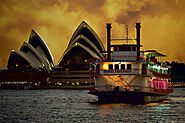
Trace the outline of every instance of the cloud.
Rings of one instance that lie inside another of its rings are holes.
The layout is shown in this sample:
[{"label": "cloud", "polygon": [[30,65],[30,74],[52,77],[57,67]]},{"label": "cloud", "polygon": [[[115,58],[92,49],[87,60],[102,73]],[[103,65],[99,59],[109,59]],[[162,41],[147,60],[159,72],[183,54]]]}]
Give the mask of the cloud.
[{"label": "cloud", "polygon": [[6,66],[9,55],[12,49],[19,49],[24,41],[27,41],[31,30],[34,29],[37,31],[46,42],[52,53],[56,62],[59,60],[67,46],[70,39],[75,30],[82,21],[86,21],[95,31],[99,36],[102,41],[106,44],[106,29],[105,27],[107,22],[112,22],[112,37],[117,38],[124,37],[125,29],[124,30],[125,25],[129,25],[129,29],[130,33],[135,34],[135,22],[140,21],[142,25],[142,37],[143,49],[149,49],[147,48],[155,49],[159,50],[168,55],[168,60],[178,60],[177,56],[181,57],[185,57],[184,52],[183,54],[185,45],[183,42],[185,39],[184,33],[185,22],[184,11],[185,2],[182,0],[156,0],[154,1],[148,0],[93,0],[89,1],[83,0],[19,0],[19,2],[12,0],[8,0],[4,1],[0,0],[0,57],[1,67]]},{"label": "cloud", "polygon": [[126,9],[122,9],[117,17],[116,21],[119,23],[125,24],[130,25],[128,24],[133,24],[133,21],[135,24],[135,21],[141,21],[143,16],[148,16],[152,18],[155,17],[161,17],[165,15],[169,15],[173,17],[175,20],[175,18],[177,19],[182,18],[182,17],[184,13],[183,13],[185,2],[182,0],[179,1],[178,3],[174,0],[157,0],[153,1],[149,0],[135,0],[134,2],[132,1],[127,1],[125,6],[127,6],[127,8]]},{"label": "cloud", "polygon": [[185,39],[184,33],[185,29],[185,18],[184,14],[185,8],[182,6],[185,6],[185,1],[181,0],[176,1],[174,0],[154,0],[156,1],[146,0],[143,1],[139,0],[135,0],[134,2],[132,1],[127,1],[125,5],[127,8],[122,9],[116,18],[117,23],[126,25],[133,26],[135,22],[141,22],[143,27],[142,28],[142,42],[144,46],[144,49],[150,48],[152,49],[156,49],[166,54],[167,54],[168,58],[167,60],[177,60],[176,56],[184,57],[185,59],[184,50],[185,44],[183,43]]},{"label": "cloud", "polygon": [[101,7],[102,8],[104,6],[105,0],[89,0],[91,1],[83,0],[67,0],[67,2],[69,6],[67,10],[71,12],[72,11],[79,11],[79,10],[90,13],[91,14],[101,15],[102,13]]}]

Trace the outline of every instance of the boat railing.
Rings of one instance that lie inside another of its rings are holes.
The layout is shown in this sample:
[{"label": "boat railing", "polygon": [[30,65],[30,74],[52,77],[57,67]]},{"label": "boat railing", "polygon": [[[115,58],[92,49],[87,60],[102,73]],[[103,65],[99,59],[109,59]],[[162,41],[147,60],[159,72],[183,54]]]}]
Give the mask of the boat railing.
[{"label": "boat railing", "polygon": [[[171,93],[173,92],[173,88],[174,87],[170,86],[166,89],[160,89],[149,87],[134,86],[130,86],[130,85],[128,86],[124,86],[122,87],[118,86],[120,87],[119,91],[123,91],[134,92],[145,92],[159,94],[166,94]],[[95,86],[96,85],[91,86],[90,91],[90,92],[101,91],[113,91],[115,87],[116,86],[112,86],[111,88],[108,88],[109,85],[100,86],[96,87],[98,88],[96,91]]]},{"label": "boat railing", "polygon": [[157,72],[153,70],[149,70],[148,73],[150,75],[156,76],[162,78],[171,78],[171,74],[167,73],[163,73]]},{"label": "boat railing", "polygon": [[132,56],[112,56],[112,61],[121,60],[136,60],[136,62],[139,58],[140,61],[146,60],[142,57]]},{"label": "boat railing", "polygon": [[[165,89],[161,89],[149,87],[133,86],[129,86],[129,88],[127,88],[127,91],[131,90],[129,91],[142,92],[156,93],[159,94],[165,94],[173,92],[173,88],[171,87]],[[123,89],[124,91],[124,88]]]},{"label": "boat railing", "polygon": [[167,66],[166,62],[160,62],[155,58],[146,58],[146,61],[151,62],[155,64],[160,65]]},{"label": "boat railing", "polygon": [[103,69],[99,69],[97,70],[90,70],[89,72],[90,76],[94,76],[109,75],[143,75],[154,76],[162,78],[171,78],[171,75],[168,73],[164,73],[156,72],[152,70],[140,69],[115,69],[107,70]]}]

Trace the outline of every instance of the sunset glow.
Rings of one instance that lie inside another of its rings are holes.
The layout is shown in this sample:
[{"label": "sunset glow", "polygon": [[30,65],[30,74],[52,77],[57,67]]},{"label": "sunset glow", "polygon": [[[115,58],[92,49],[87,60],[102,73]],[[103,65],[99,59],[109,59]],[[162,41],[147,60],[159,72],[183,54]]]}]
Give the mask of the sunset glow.
[{"label": "sunset glow", "polygon": [[135,38],[135,22],[141,22],[141,42],[143,46],[142,50],[151,49],[156,49],[167,55],[167,60],[171,62],[173,60],[181,62],[185,62],[185,27],[185,19],[184,12],[185,0],[157,0],[153,1],[149,0],[104,0],[93,0],[89,1],[83,0],[34,0],[21,0],[17,1],[13,0],[0,0],[0,68],[6,67],[10,53],[14,49],[19,49],[24,41],[28,41],[29,36],[32,29],[39,33],[40,35],[45,41],[54,57],[56,63],[58,62],[69,42],[71,37],[79,24],[83,21],[86,21],[98,35],[104,44],[106,46],[106,23],[108,22],[112,23],[112,38],[121,38],[126,36],[126,25],[128,25],[130,34]]}]

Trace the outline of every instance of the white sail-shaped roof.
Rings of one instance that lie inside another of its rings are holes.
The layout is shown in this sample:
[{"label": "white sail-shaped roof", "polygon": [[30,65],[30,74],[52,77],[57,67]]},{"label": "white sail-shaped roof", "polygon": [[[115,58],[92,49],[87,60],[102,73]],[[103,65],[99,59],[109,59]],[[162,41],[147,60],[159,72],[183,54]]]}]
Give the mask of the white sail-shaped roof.
[{"label": "white sail-shaped roof", "polygon": [[19,57],[25,62],[23,63],[27,62],[30,66],[31,64],[32,68],[38,69],[42,68],[42,64],[41,66],[37,61],[34,60],[36,59],[34,59],[23,52],[21,51],[15,50],[14,49],[11,53],[9,58],[7,67],[10,68],[11,68],[12,65],[19,64],[17,63],[16,63],[15,59]]},{"label": "white sail-shaped roof", "polygon": [[[69,46],[69,47],[76,43],[77,42],[81,44],[82,44],[82,43],[97,53],[97,56],[98,54],[101,58],[102,56],[99,49],[87,38],[84,36],[80,34],[80,35],[77,36]],[[82,40],[81,41],[81,39],[82,39]],[[85,43],[86,43],[87,44],[85,44]]]},{"label": "white sail-shaped roof", "polygon": [[[91,53],[92,52],[100,57],[102,57],[102,56],[99,49],[88,39],[84,36],[82,35],[78,35],[69,46],[66,50],[65,52],[69,52],[68,51],[70,50],[70,46],[71,48],[74,44],[79,43],[79,44],[84,46],[87,47],[89,48],[87,49],[91,49]],[[60,58],[59,63],[61,62],[65,54],[66,53],[64,53],[62,57]],[[81,43],[86,43],[86,45],[85,45]],[[81,41],[83,42],[80,42]]]},{"label": "white sail-shaped roof", "polygon": [[81,44],[76,42],[76,43],[71,46],[68,48],[67,49],[62,56],[58,64],[60,64],[60,63],[67,53],[71,51],[71,49],[75,47],[79,47],[83,49],[87,52],[94,58],[100,59],[100,57],[90,49],[87,47]]},{"label": "white sail-shaped roof", "polygon": [[74,41],[77,36],[81,34],[83,35],[91,41],[101,52],[104,51],[105,51],[105,49],[101,41],[98,36],[92,28],[84,21],[78,26],[78,27],[74,33],[69,43],[68,47],[70,47],[71,43],[72,45]]},{"label": "white sail-shaped roof", "polygon": [[37,60],[36,59],[40,62],[40,63],[46,70],[46,72],[50,73],[50,65],[49,64],[43,56],[39,54],[37,50],[31,45],[28,43],[24,42],[21,48],[20,47],[20,51],[21,51],[25,53],[26,53],[27,56],[32,58],[33,59]]},{"label": "white sail-shaped roof", "polygon": [[54,64],[54,60],[53,57],[48,47],[45,42],[38,33],[33,30],[32,29],[30,36],[29,41],[28,43],[30,44],[37,50],[39,54],[43,56],[45,58],[46,58],[50,65],[52,66],[56,65]]}]

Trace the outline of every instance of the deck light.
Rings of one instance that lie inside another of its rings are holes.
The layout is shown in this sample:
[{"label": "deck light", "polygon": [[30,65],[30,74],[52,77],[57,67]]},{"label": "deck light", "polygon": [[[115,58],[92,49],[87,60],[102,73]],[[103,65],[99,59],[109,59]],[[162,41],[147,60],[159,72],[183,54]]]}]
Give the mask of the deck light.
[{"label": "deck light", "polygon": [[108,64],[106,63],[103,64],[103,69],[106,70],[110,69],[108,68]]}]

